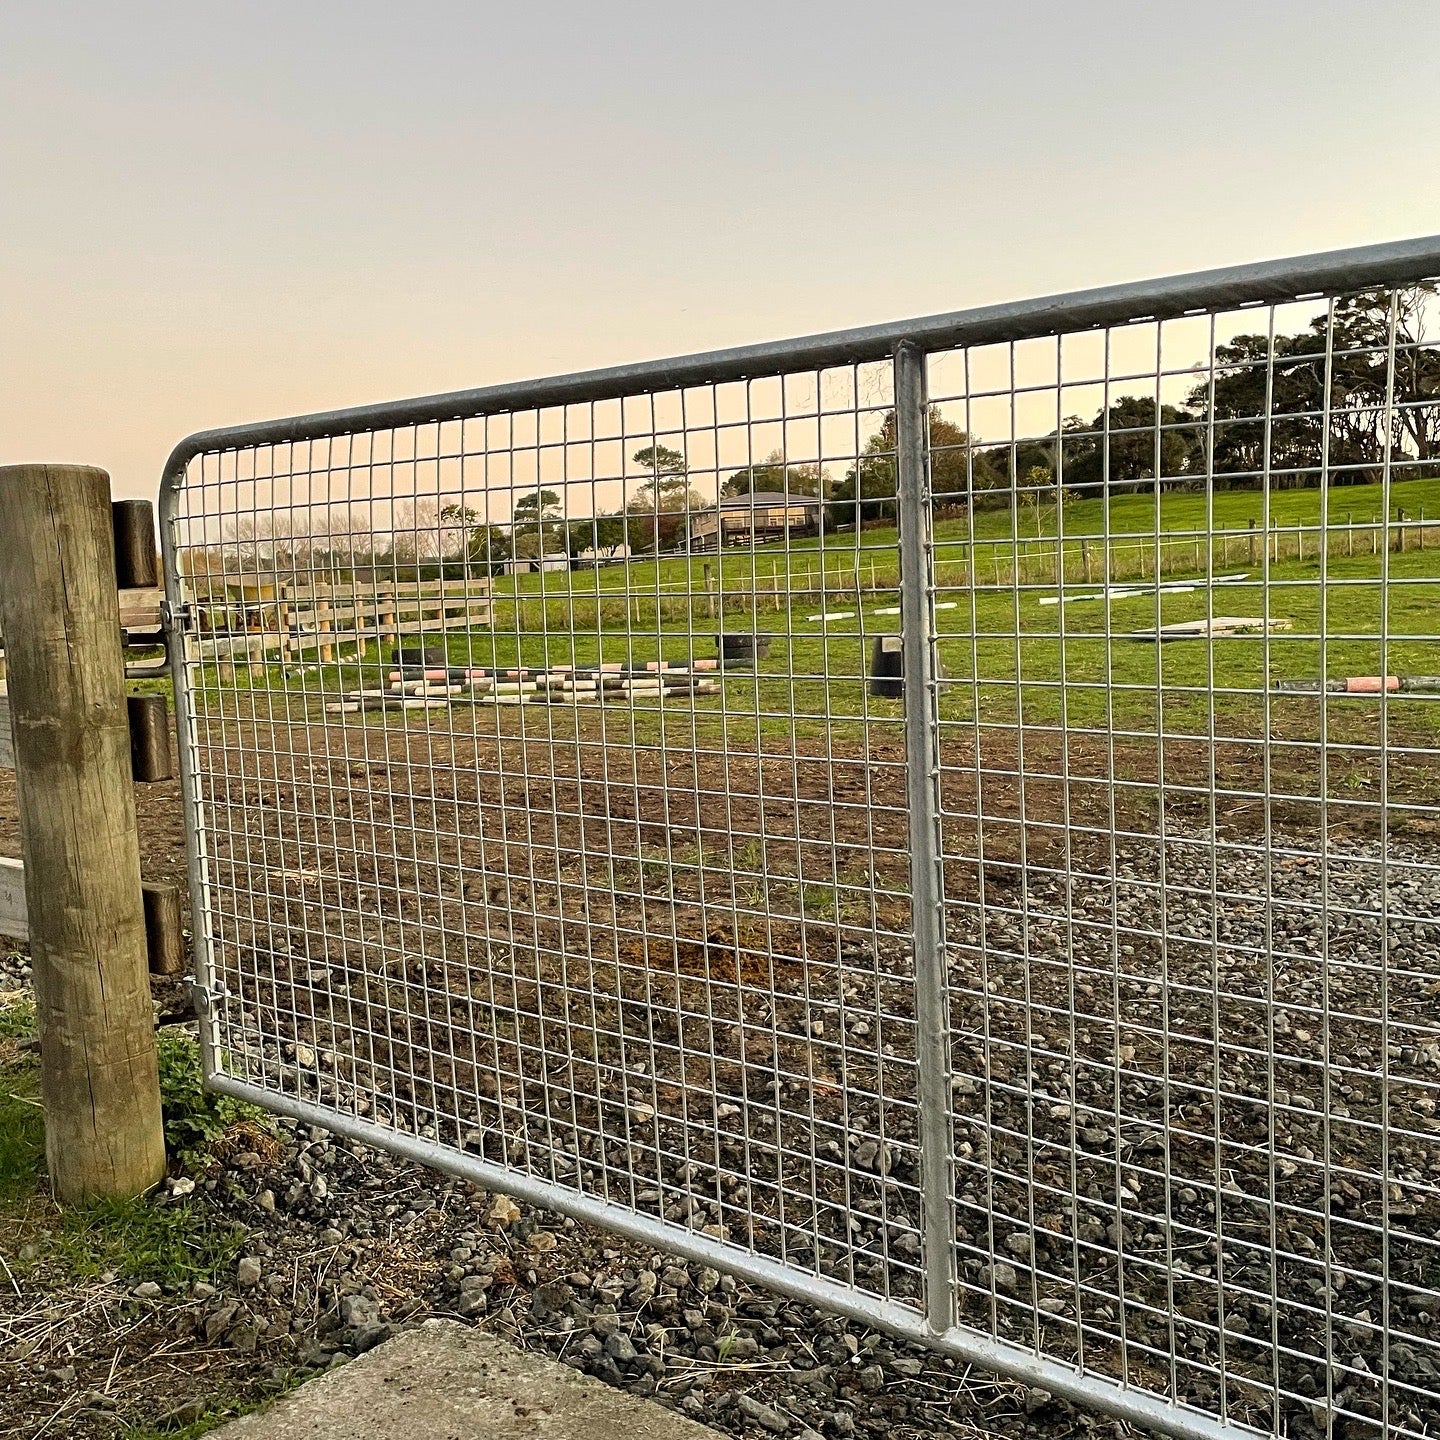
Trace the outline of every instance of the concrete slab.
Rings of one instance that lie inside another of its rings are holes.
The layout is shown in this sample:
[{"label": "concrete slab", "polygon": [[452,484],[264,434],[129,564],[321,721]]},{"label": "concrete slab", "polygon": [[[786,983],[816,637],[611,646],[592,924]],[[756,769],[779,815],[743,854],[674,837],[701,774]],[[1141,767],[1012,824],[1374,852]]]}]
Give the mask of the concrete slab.
[{"label": "concrete slab", "polygon": [[267,1408],[211,1432],[215,1440],[521,1440],[712,1440],[720,1440],[715,1431],[643,1399],[620,1392],[555,1361],[521,1351],[486,1333],[452,1321],[431,1320],[390,1340],[344,1366],[313,1379]]}]

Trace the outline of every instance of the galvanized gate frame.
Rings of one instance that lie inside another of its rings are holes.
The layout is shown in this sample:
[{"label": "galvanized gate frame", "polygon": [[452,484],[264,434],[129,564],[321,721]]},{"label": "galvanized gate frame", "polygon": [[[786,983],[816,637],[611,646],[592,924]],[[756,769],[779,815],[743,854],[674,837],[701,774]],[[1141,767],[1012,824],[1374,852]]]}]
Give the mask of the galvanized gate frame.
[{"label": "galvanized gate frame", "polygon": [[[958,1321],[944,894],[942,884],[933,565],[926,423],[926,355],[932,351],[1313,296],[1404,284],[1440,273],[1440,236],[1092,290],[786,341],[201,432],[181,441],[165,464],[160,487],[161,527],[180,749],[196,970],[194,991],[208,1087],[708,1265],[1077,1402],[1183,1440],[1213,1440],[1257,1431],[966,1327]],[[187,596],[180,566],[179,501],[191,462],[214,451],[340,436],[381,428],[476,417],[517,408],[557,405],[867,360],[894,362],[903,649],[906,683],[904,725],[910,831],[921,1159],[923,1312],[792,1269],[767,1257],[361,1118],[283,1096],[227,1075],[216,1016],[227,998],[215,980],[206,856],[206,820],[197,784],[197,719],[186,645]]]}]

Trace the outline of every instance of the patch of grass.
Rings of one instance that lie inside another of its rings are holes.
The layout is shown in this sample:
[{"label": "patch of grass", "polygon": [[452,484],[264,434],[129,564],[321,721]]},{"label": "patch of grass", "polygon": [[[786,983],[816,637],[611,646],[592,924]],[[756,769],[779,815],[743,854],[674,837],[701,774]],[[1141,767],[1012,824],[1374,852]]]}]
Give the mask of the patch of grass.
[{"label": "patch of grass", "polygon": [[34,1196],[45,1170],[43,1113],[38,1101],[38,1080],[34,1067],[11,1064],[0,1067],[0,1212],[9,1213],[21,1207]]},{"label": "patch of grass", "polygon": [[148,1422],[136,1424],[122,1424],[118,1440],[194,1440],[231,1421],[264,1408],[276,1399],[294,1389],[307,1377],[304,1371],[290,1371],[282,1379],[264,1384],[262,1393],[246,1398],[216,1399],[207,1404],[203,1412],[194,1418],[170,1426]]},{"label": "patch of grass", "polygon": [[0,1006],[0,1040],[7,1039],[14,1040],[34,1036],[36,1029],[35,1006],[28,996],[19,995]]},{"label": "patch of grass", "polygon": [[[1023,727],[1038,736],[1115,734],[1153,752],[1156,735],[1230,745],[1283,737],[1291,757],[1321,743],[1322,708],[1315,695],[1278,693],[1276,681],[1440,672],[1440,635],[1432,595],[1440,568],[1440,476],[1393,483],[1285,491],[1168,492],[1071,501],[1058,518],[1053,507],[984,510],[935,525],[936,645],[945,680],[937,703],[947,742],[966,743],[976,727]],[[898,748],[904,739],[902,702],[869,696],[865,682],[875,635],[899,631],[896,592],[899,558],[895,531],[878,528],[717,555],[639,558],[594,570],[494,577],[495,625],[444,637],[452,665],[537,667],[707,657],[720,630],[760,630],[774,637],[770,653],[754,669],[725,672],[722,694],[667,701],[506,711],[366,712],[346,724],[541,735],[617,746],[644,745],[743,753],[791,743]],[[275,667],[240,673],[262,715],[279,690],[286,719],[322,718],[324,704],[352,688],[384,686],[391,666],[373,654],[362,664],[351,658],[286,676]],[[1331,780],[1338,786],[1359,753],[1376,748],[1381,709],[1364,699],[1328,701],[1322,710]],[[1207,612],[1287,621],[1287,630],[1214,639],[1145,640],[1137,633],[1205,617]],[[1384,708],[1391,747],[1440,746],[1440,705],[1398,694]],[[1245,572],[1245,582],[1157,595],[1156,571],[1167,582]],[[1385,500],[1391,517],[1425,518],[1425,530],[1385,537]],[[1067,604],[1056,605],[1057,523],[1063,525]],[[1107,575],[1139,592],[1101,604],[1091,599]],[[708,615],[710,581],[729,599],[721,617]],[[1323,506],[1331,532],[1323,561],[1315,531]],[[836,611],[858,612],[826,623],[811,617]],[[219,684],[209,703],[232,703]]]},{"label": "patch of grass", "polygon": [[198,1042],[181,1031],[166,1030],[157,1035],[157,1053],[167,1154],[187,1169],[204,1168],[211,1148],[234,1128],[246,1122],[257,1123],[263,1118],[256,1108],[230,1097],[204,1091]]},{"label": "patch of grass", "polygon": [[[5,1249],[18,1252],[22,1241],[38,1247],[39,1262],[85,1280],[110,1271],[134,1283],[152,1281],[174,1287],[211,1279],[231,1267],[241,1245],[241,1232],[211,1211],[203,1201],[167,1202],[153,1195],[124,1200],[107,1200],[61,1209],[49,1202],[45,1188],[44,1119],[38,1096],[38,1067],[32,1053],[18,1051],[13,1042],[34,1032],[34,1008],[26,999],[0,1008],[0,1214],[9,1220],[4,1237]],[[194,1168],[204,1164],[209,1149],[231,1130],[253,1122],[254,1108],[202,1091],[197,1043],[181,1033],[167,1032],[158,1038],[166,1140],[171,1156]]]},{"label": "patch of grass", "polygon": [[824,885],[805,884],[800,886],[800,903],[801,913],[813,919],[835,922],[841,918],[842,909],[839,896],[836,890]]},{"label": "patch of grass", "polygon": [[32,1053],[20,1051],[16,1043],[35,1034],[35,1010],[28,997],[17,997],[0,1007],[0,1212],[9,1213],[24,1205],[33,1196],[44,1173],[44,1137],[43,1114],[38,1097],[38,1071]]},{"label": "patch of grass", "polygon": [[46,1247],[73,1276],[86,1280],[110,1271],[136,1283],[152,1281],[171,1287],[183,1287],[198,1281],[212,1281],[232,1266],[242,1244],[242,1232],[210,1212],[201,1202],[162,1203],[147,1196],[129,1200],[106,1200],[65,1210],[46,1238]]}]

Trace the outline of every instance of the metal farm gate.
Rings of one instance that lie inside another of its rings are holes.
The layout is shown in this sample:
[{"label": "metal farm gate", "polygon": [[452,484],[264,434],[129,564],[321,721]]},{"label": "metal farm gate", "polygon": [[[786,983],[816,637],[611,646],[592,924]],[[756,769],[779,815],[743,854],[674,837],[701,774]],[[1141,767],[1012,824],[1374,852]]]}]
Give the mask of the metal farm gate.
[{"label": "metal farm gate", "polygon": [[207,1070],[213,1087],[660,1246],[1176,1436],[1264,1433],[1434,1435],[1440,1425],[1440,606],[1440,238],[1051,298],[788,342],[203,433],[179,446],[164,473],[162,514]]}]

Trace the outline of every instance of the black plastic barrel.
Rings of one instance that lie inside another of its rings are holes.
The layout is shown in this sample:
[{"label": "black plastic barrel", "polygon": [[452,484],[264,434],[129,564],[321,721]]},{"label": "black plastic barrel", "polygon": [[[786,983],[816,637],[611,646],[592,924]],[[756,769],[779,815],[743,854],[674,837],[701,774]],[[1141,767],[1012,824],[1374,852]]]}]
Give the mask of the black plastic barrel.
[{"label": "black plastic barrel", "polygon": [[899,635],[880,635],[875,637],[872,651],[871,674],[869,689],[872,697],[894,699],[903,697],[903,659],[902,640]]},{"label": "black plastic barrel", "polygon": [[716,637],[718,654],[722,665],[733,665],[752,664],[769,654],[772,638],[769,634],[727,633]]},{"label": "black plastic barrel", "polygon": [[416,639],[397,644],[393,652],[393,664],[404,667],[432,667],[448,665],[449,661],[446,645],[425,645]]}]

